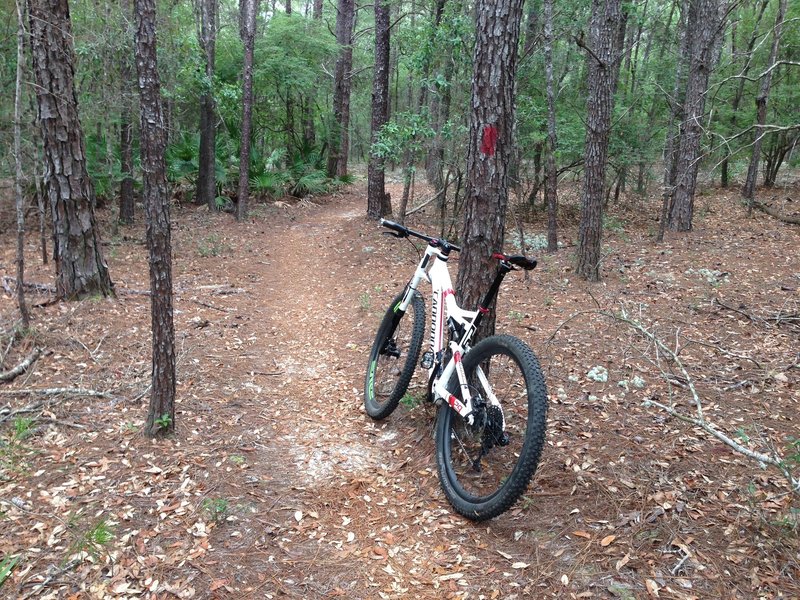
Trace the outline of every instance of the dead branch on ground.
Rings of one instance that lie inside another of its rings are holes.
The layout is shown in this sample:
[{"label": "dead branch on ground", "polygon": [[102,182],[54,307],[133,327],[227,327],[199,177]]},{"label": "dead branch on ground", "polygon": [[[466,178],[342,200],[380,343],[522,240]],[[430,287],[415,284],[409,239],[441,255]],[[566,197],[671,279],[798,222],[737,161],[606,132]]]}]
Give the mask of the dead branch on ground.
[{"label": "dead branch on ground", "polygon": [[754,200],[753,205],[754,207],[771,216],[787,224],[800,225],[800,216],[792,216],[786,215],[775,209],[761,202]]},{"label": "dead branch on ground", "polygon": [[[53,286],[38,283],[24,282],[23,287],[27,290],[55,294],[57,289]],[[15,287],[19,284],[18,283],[16,278],[8,276],[3,276],[2,280],[2,284],[5,291],[13,296],[14,291],[11,287],[12,282]]]},{"label": "dead branch on ground", "polygon": [[34,348],[30,355],[29,355],[15,367],[8,371],[0,372],[0,381],[5,382],[9,382],[25,372],[42,353],[42,349],[38,348]]},{"label": "dead branch on ground", "polygon": [[695,416],[684,414],[671,405],[667,405],[650,398],[644,401],[644,407],[653,406],[680,420],[698,427],[739,453],[763,465],[773,466],[779,470],[787,480],[793,493],[800,494],[800,477],[773,447],[769,453],[758,452],[744,446],[730,437],[723,431],[707,419],[703,411],[703,402],[687,369],[676,352],[670,349],[659,337],[640,322],[629,317],[626,311],[623,307],[620,312],[598,311],[599,314],[629,326],[654,345],[657,354],[655,359],[647,357],[661,372],[664,378],[671,381],[675,378],[663,369],[659,355],[667,358],[681,373],[683,382],[691,395],[695,409]]},{"label": "dead branch on ground", "polygon": [[82,388],[20,388],[22,389],[0,390],[0,396],[42,395],[46,396],[65,395],[97,397],[104,398],[113,399],[114,397],[111,393]]}]

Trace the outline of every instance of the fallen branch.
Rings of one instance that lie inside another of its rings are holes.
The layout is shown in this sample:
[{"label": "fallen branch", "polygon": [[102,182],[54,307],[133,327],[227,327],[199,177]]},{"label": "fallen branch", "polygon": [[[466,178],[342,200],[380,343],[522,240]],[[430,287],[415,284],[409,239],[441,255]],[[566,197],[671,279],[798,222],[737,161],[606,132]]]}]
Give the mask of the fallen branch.
[{"label": "fallen branch", "polygon": [[72,395],[98,397],[111,399],[115,398],[112,394],[95,390],[80,388],[19,388],[21,389],[4,390],[0,390],[0,395],[7,396],[32,395],[43,395],[47,396],[64,395]]},{"label": "fallen branch", "polygon": [[59,581],[60,577],[66,573],[73,570],[79,565],[81,561],[77,559],[72,559],[67,563],[60,567],[54,565],[49,568],[46,577],[41,581],[37,581],[31,580],[23,582],[20,586],[20,590],[30,587],[34,589],[27,593],[22,597],[25,599],[30,598],[42,591],[45,588],[55,584]]},{"label": "fallen branch", "polygon": [[714,298],[713,303],[721,307],[734,312],[738,313],[747,318],[752,322],[763,322],[763,320],[759,317],[754,316],[747,312],[737,308],[728,305],[723,302],[718,298]]},{"label": "fallen branch", "polygon": [[800,216],[788,216],[769,206],[753,199],[753,206],[763,212],[788,224],[800,225]]},{"label": "fallen branch", "polygon": [[[686,415],[678,411],[673,407],[649,398],[642,403],[646,407],[654,406],[680,420],[698,427],[705,431],[737,452],[754,460],[763,465],[769,465],[778,469],[788,481],[793,492],[800,493],[800,478],[796,477],[787,463],[775,452],[768,454],[752,450],[735,441],[704,417],[702,401],[687,370],[678,356],[676,352],[667,347],[659,337],[645,327],[639,322],[629,318],[623,308],[619,314],[603,311],[599,313],[616,321],[624,323],[652,342],[658,351],[668,358],[678,369],[681,373],[694,402],[695,410],[695,416]],[[669,380],[668,376],[662,369],[662,374]]]},{"label": "fallen branch", "polygon": [[[23,285],[24,289],[55,294],[56,292],[56,287],[44,284],[25,282]],[[15,287],[17,284],[17,279],[9,276],[3,276],[3,287],[7,292],[12,293],[11,289],[9,284],[13,283]]]},{"label": "fallen branch", "polygon": [[226,308],[221,308],[205,302],[198,300],[194,299],[190,299],[190,301],[204,307],[208,308],[222,312],[231,312],[231,310]]},{"label": "fallen branch", "polygon": [[41,354],[42,350],[39,348],[34,348],[33,352],[15,367],[11,370],[0,373],[0,381],[7,382],[11,381],[26,371]]},{"label": "fallen branch", "polygon": [[43,401],[38,403],[17,409],[11,410],[9,406],[3,407],[0,411],[0,424],[1,424],[13,418],[18,415],[40,411],[44,406]]},{"label": "fallen branch", "polygon": [[651,399],[648,399],[643,402],[644,407],[654,406],[666,412],[670,415],[680,420],[696,426],[702,429],[738,452],[762,464],[774,466],[780,470],[790,483],[794,492],[800,492],[800,479],[795,479],[785,464],[780,458],[751,450],[743,446],[719,430],[711,423],[703,419],[696,418],[686,415],[680,413],[672,407],[661,403]]},{"label": "fallen branch", "polygon": [[17,338],[17,333],[15,332],[11,334],[8,345],[2,355],[0,355],[0,365],[4,365],[6,358]]},{"label": "fallen branch", "polygon": [[409,216],[417,212],[423,208],[428,205],[441,196],[445,190],[444,188],[438,192],[433,196],[425,201],[421,204],[414,208],[410,210],[406,211],[405,216]]}]

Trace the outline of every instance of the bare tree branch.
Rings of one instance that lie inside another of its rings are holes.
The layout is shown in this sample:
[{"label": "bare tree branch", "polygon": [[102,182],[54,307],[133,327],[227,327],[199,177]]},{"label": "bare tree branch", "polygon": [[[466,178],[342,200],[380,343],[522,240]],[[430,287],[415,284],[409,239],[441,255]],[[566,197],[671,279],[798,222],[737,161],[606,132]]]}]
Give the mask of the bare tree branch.
[{"label": "bare tree branch", "polygon": [[11,381],[26,371],[41,354],[42,350],[39,348],[35,348],[23,361],[9,371],[0,372],[0,381],[5,382]]},{"label": "bare tree branch", "polygon": [[[690,393],[695,407],[695,416],[686,415],[670,406],[650,398],[644,401],[644,406],[654,406],[683,421],[699,427],[737,452],[754,460],[763,465],[769,465],[778,469],[787,480],[793,493],[800,494],[800,479],[774,448],[771,454],[754,451],[734,440],[712,423],[707,420],[704,414],[702,400],[696,389],[692,378],[676,352],[667,347],[661,339],[639,322],[629,317],[626,310],[622,307],[621,312],[597,311],[602,315],[625,324],[635,330],[643,337],[653,343],[654,347],[673,364],[679,370]],[[667,379],[667,375],[662,369],[662,375]]]}]

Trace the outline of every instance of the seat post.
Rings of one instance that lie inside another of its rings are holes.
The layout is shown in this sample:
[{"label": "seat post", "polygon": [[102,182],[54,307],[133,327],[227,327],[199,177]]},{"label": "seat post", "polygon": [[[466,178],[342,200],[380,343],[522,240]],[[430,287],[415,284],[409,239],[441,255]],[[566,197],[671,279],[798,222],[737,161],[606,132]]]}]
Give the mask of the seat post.
[{"label": "seat post", "polygon": [[483,300],[478,306],[477,309],[478,313],[474,321],[474,325],[477,330],[485,314],[488,314],[489,308],[496,297],[502,282],[507,273],[513,269],[505,262],[501,262],[494,280],[487,291]]}]

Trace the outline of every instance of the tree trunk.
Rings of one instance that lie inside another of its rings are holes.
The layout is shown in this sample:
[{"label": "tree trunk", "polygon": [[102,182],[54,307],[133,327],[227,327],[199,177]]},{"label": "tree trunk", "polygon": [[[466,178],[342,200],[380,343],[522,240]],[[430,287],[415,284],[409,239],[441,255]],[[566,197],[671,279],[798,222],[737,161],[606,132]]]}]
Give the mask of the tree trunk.
[{"label": "tree trunk", "polygon": [[[135,82],[129,55],[123,55],[120,59],[120,79],[121,97],[120,124],[120,151],[122,180],[120,184],[119,217],[119,223],[124,225],[133,223],[134,217],[134,198],[133,155],[132,98]],[[127,22],[132,15],[130,0],[121,0],[120,5],[125,30],[128,34]],[[126,34],[126,39],[130,39]]]},{"label": "tree trunk", "polygon": [[445,141],[443,133],[443,129],[450,118],[450,110],[452,95],[452,84],[455,68],[451,47],[446,50],[444,71],[442,75],[443,83],[437,83],[435,93],[431,94],[430,112],[434,120],[433,125],[434,135],[429,145],[426,160],[426,176],[428,181],[438,193],[444,188],[443,175],[443,165],[445,154]]},{"label": "tree trunk", "polygon": [[149,436],[165,435],[175,429],[176,364],[174,338],[170,214],[165,173],[165,134],[157,60],[155,0],[134,0],[136,26],[135,47],[140,99],[141,131],[141,160],[144,177],[143,192],[146,216],[146,230],[150,269],[152,338],[152,387],[145,433]]},{"label": "tree trunk", "polygon": [[[371,143],[375,143],[381,129],[388,120],[389,114],[389,91],[390,79],[389,75],[390,55],[390,30],[389,7],[386,0],[375,0],[375,59],[372,98]],[[370,152],[370,158],[368,166],[368,197],[367,216],[373,219],[377,219],[391,215],[391,205],[389,196],[385,190],[384,160],[375,156]]]},{"label": "tree trunk", "polygon": [[411,194],[411,189],[414,176],[414,168],[413,153],[409,147],[404,152],[401,160],[402,164],[404,180],[402,195],[395,221],[401,224],[404,224],[407,209]]},{"label": "tree trunk", "polygon": [[681,8],[678,29],[680,33],[679,52],[676,62],[676,72],[672,95],[669,102],[670,110],[666,131],[666,135],[663,156],[664,170],[662,190],[662,203],[657,242],[662,242],[669,217],[670,207],[674,192],[677,145],[679,133],[676,128],[682,119],[685,93],[685,87],[683,79],[689,52],[688,23],[689,0],[681,0]]},{"label": "tree trunk", "polygon": [[[768,4],[768,0],[762,0],[747,48],[745,56],[745,64],[740,73],[742,76],[738,82],[737,88],[731,103],[731,116],[730,121],[732,130],[736,132],[739,106],[743,96],[746,77],[748,75],[752,62],[753,49],[758,38],[759,28],[762,19],[766,8]],[[721,187],[726,188],[729,184],[729,159],[726,155],[721,164]],[[731,33],[732,43],[731,53],[734,60],[736,56],[735,39],[735,31]]]},{"label": "tree trunk", "polygon": [[36,160],[33,168],[34,170],[33,176],[35,181],[35,189],[39,227],[39,234],[42,263],[44,265],[48,264],[47,239],[47,205],[45,201],[45,194],[42,188],[42,179],[39,173],[38,164],[41,164],[40,155],[40,151],[37,144],[35,151]]},{"label": "tree trunk", "polygon": [[600,275],[603,200],[604,196],[608,146],[614,102],[614,95],[620,62],[619,32],[623,19],[620,0],[593,0],[589,40],[590,48],[587,49],[588,79],[587,119],[581,219],[579,229],[579,241],[577,259],[577,274],[588,281],[599,281]]},{"label": "tree trunk", "polygon": [[710,75],[714,67],[715,43],[720,32],[720,21],[718,0],[690,0],[686,34],[688,41],[688,67],[682,124],[675,165],[675,181],[669,219],[669,228],[678,231],[690,231],[692,227],[693,208],[699,164],[706,96]]},{"label": "tree trunk", "polygon": [[25,66],[25,59],[24,50],[25,44],[24,7],[20,0],[16,0],[17,24],[17,57],[14,110],[14,147],[15,177],[15,200],[17,235],[16,255],[17,299],[23,328],[27,330],[30,325],[30,316],[24,294],[24,252],[25,220],[23,186],[23,175],[21,146],[22,138],[21,124],[22,114],[23,74]]},{"label": "tree trunk", "polygon": [[546,80],[547,112],[547,152],[545,170],[545,200],[547,205],[548,219],[547,248],[548,252],[554,252],[558,250],[557,231],[557,179],[555,155],[557,143],[556,115],[552,49],[553,39],[553,0],[544,0],[544,45]]},{"label": "tree trunk", "polygon": [[523,52],[523,57],[527,57],[535,50],[539,33],[539,16],[538,3],[534,1],[529,1],[527,10],[524,41]]},{"label": "tree trunk", "polygon": [[[460,256],[456,289],[460,304],[471,309],[478,305],[494,278],[497,268],[496,260],[491,258],[494,252],[502,252],[508,194],[508,166],[513,153],[513,137],[515,117],[515,87],[522,7],[522,0],[478,0],[476,6],[476,35],[473,63],[469,144],[467,152],[467,182],[464,206],[464,222],[461,238],[463,250]],[[478,336],[483,337],[494,332],[495,316],[492,310],[483,321]]]},{"label": "tree trunk", "polygon": [[253,64],[256,23],[256,17],[258,10],[258,0],[241,0],[241,22],[240,35],[243,42],[244,50],[242,106],[242,120],[239,164],[240,168],[236,217],[240,222],[247,217],[249,196],[249,176],[253,98]]},{"label": "tree trunk", "polygon": [[338,6],[336,24],[336,36],[339,52],[335,66],[333,106],[333,121],[330,128],[329,147],[327,171],[329,177],[344,177],[347,173],[347,162],[349,147],[349,113],[351,82],[350,74],[352,66],[352,40],[354,13],[354,0],[338,0]]},{"label": "tree trunk", "polygon": [[764,171],[764,186],[768,188],[774,187],[781,166],[788,154],[794,150],[800,140],[800,134],[796,133],[791,136],[787,136],[786,132],[782,132],[777,135],[773,134],[772,150],[767,150]]},{"label": "tree trunk", "polygon": [[43,141],[45,164],[45,185],[50,203],[53,224],[54,258],[56,265],[56,285],[58,297],[72,299],[94,294],[113,295],[113,285],[103,257],[94,214],[94,191],[86,169],[85,143],[79,118],[74,81],[74,56],[70,18],[67,0],[28,0],[32,56],[38,109],[38,118]]},{"label": "tree trunk", "polygon": [[323,12],[323,0],[313,0],[313,19],[321,19]]},{"label": "tree trunk", "polygon": [[215,67],[215,53],[217,10],[217,0],[197,0],[198,22],[198,39],[205,63],[205,72],[204,91],[200,99],[200,136],[199,165],[196,198],[197,204],[206,204],[211,211],[216,210],[216,187],[215,170],[216,164],[215,141],[216,126],[215,103],[213,93],[213,83]]},{"label": "tree trunk", "polygon": [[748,202],[748,214],[752,213],[762,142],[763,138],[766,133],[765,128],[767,113],[767,106],[770,92],[772,73],[776,61],[782,33],[782,29],[787,7],[787,0],[780,0],[774,29],[771,49],[766,72],[761,78],[759,94],[756,100],[757,114],[755,134],[751,158],[748,169],[746,181],[742,192],[743,198]]}]

